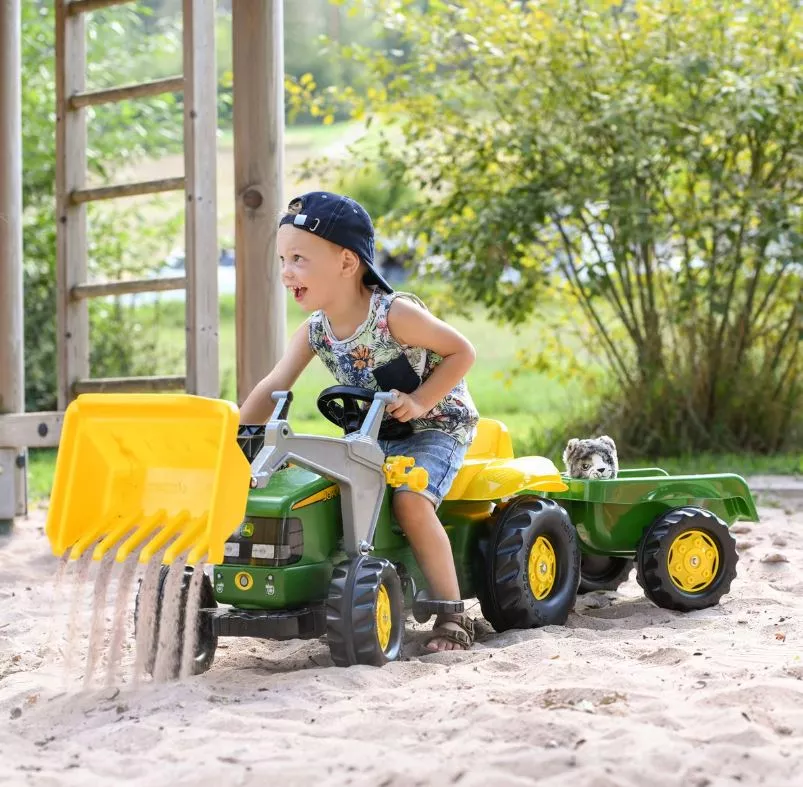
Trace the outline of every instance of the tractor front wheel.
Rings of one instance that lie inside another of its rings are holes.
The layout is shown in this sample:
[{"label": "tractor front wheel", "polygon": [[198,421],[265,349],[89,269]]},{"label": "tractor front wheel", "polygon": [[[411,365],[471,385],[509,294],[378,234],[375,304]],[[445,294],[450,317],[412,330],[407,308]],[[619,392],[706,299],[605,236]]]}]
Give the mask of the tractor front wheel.
[{"label": "tractor front wheel", "polygon": [[711,512],[697,507],[683,507],[665,512],[646,531],[639,548],[637,562],[637,578],[647,597],[659,607],[681,611],[697,610],[716,605],[729,590],[735,576],[738,557],[734,540],[725,522]]},{"label": "tractor front wheel", "polygon": [[580,573],[580,550],[576,531],[566,511],[553,500],[536,497],[523,497],[512,502],[501,514],[493,529],[487,548],[486,583],[480,595],[481,609],[486,620],[499,632],[513,628],[524,629],[565,623],[575,603]]},{"label": "tractor front wheel", "polygon": [[404,597],[398,573],[391,562],[368,556],[360,556],[335,566],[333,572],[326,605],[327,627],[327,638],[332,659],[337,666],[351,666],[357,664],[381,666],[390,661],[400,660],[404,635]]},{"label": "tractor front wheel", "polygon": [[[192,673],[197,675],[207,671],[212,666],[219,639],[213,630],[211,618],[199,613],[196,620],[195,645],[192,666]],[[178,603],[178,617],[175,635],[176,652],[171,655],[167,679],[174,680],[179,678],[181,657],[186,623],[186,615],[193,572],[192,567],[186,567],[182,576],[178,599],[172,600]],[[166,606],[169,602],[166,598],[167,582],[169,567],[163,564],[159,569],[155,615],[152,636],[145,662],[145,668],[148,673],[153,675],[156,662],[161,629]],[[217,604],[209,577],[204,574],[200,588],[200,609],[216,608]],[[136,593],[134,614],[135,636],[141,623],[139,619],[140,614],[142,583]]]}]

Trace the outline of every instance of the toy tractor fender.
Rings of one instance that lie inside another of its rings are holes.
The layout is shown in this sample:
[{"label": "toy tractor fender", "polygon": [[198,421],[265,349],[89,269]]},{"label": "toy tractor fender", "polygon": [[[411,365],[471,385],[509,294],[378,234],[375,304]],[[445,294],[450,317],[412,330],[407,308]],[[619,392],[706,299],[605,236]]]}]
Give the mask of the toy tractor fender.
[{"label": "toy tractor fender", "polygon": [[495,501],[526,493],[562,492],[568,488],[554,463],[549,458],[537,456],[515,457],[509,432],[502,422],[488,418],[480,418],[474,438],[470,445],[462,466],[445,498],[446,501]]}]

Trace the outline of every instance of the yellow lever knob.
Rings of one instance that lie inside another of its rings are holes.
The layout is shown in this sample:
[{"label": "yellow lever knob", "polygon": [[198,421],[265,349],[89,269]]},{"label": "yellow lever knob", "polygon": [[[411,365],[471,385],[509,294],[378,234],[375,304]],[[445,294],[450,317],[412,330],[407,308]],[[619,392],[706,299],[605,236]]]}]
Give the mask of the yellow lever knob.
[{"label": "yellow lever knob", "polygon": [[428,474],[425,468],[419,467],[414,467],[415,461],[413,457],[393,456],[386,459],[383,467],[387,483],[393,487],[397,487],[406,484],[411,490],[419,492],[427,488],[428,481]]}]

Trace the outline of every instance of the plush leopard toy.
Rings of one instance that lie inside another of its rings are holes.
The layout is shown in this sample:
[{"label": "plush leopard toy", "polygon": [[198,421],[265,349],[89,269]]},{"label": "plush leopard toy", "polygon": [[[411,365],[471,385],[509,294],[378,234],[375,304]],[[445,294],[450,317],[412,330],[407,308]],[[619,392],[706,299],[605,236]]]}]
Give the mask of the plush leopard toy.
[{"label": "plush leopard toy", "polygon": [[563,460],[566,466],[566,474],[571,478],[604,479],[616,478],[618,471],[618,459],[615,442],[608,436],[604,435],[596,438],[580,439],[574,438],[569,441],[563,453]]}]

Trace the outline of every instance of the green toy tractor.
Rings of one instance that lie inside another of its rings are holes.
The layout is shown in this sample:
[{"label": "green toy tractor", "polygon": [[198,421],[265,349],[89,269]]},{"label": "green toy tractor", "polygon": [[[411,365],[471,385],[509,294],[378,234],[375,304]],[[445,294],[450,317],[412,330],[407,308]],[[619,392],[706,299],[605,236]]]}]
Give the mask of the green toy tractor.
[{"label": "green toy tractor", "polygon": [[[286,420],[291,393],[278,393],[275,414],[265,427],[240,426],[238,441],[251,463],[252,478],[245,518],[225,543],[224,558],[205,579],[196,642],[198,672],[210,666],[220,636],[257,637],[267,639],[314,638],[325,636],[335,665],[381,664],[401,658],[407,609],[420,624],[439,612],[463,612],[463,600],[478,597],[484,618],[498,631],[563,624],[573,608],[581,581],[581,563],[590,567],[583,581],[599,583],[600,575],[623,577],[622,566],[637,561],[637,577],[648,598],[659,606],[684,611],[715,605],[734,580],[737,553],[727,526],[738,519],[758,519],[748,487],[739,476],[670,477],[659,469],[622,471],[617,479],[592,481],[563,478],[550,460],[540,457],[514,458],[509,433],[499,421],[482,419],[464,465],[438,511],[452,545],[462,599],[431,599],[408,543],[391,511],[392,487],[411,482],[411,459],[383,456],[376,441],[388,395],[337,386],[322,393],[322,411],[339,425],[357,402],[371,402],[359,428],[340,439],[294,434]],[[332,396],[343,401],[332,417]]]},{"label": "green toy tractor", "polygon": [[[401,658],[407,610],[421,624],[438,613],[463,612],[465,599],[478,598],[483,616],[497,632],[563,624],[574,607],[578,591],[616,588],[634,565],[647,599],[662,607],[686,612],[714,605],[731,587],[738,555],[728,527],[739,519],[759,519],[747,483],[737,475],[669,476],[661,469],[621,470],[614,480],[581,480],[564,477],[547,457],[514,457],[509,432],[499,420],[481,419],[464,463],[437,512],[452,545],[461,598],[432,599],[409,544],[391,511],[393,487],[425,488],[427,474],[407,457],[385,457],[378,443],[390,394],[335,385],[319,396],[318,409],[346,432],[341,438],[295,434],[287,420],[292,393],[274,393],[275,410],[265,426],[240,425],[234,404],[184,395],[83,395],[67,409],[47,530],[56,555],[70,548],[74,558],[93,545],[96,560],[125,537],[116,559],[161,560],[156,589],[156,631],[145,659],[154,665],[162,613],[169,597],[169,565],[179,569],[179,629],[185,626],[194,564],[211,563],[201,578],[199,614],[190,613],[195,622],[192,670],[197,674],[211,667],[219,638],[229,636],[281,640],[325,637],[335,665],[381,665]],[[87,482],[90,466],[99,473]]]}]

